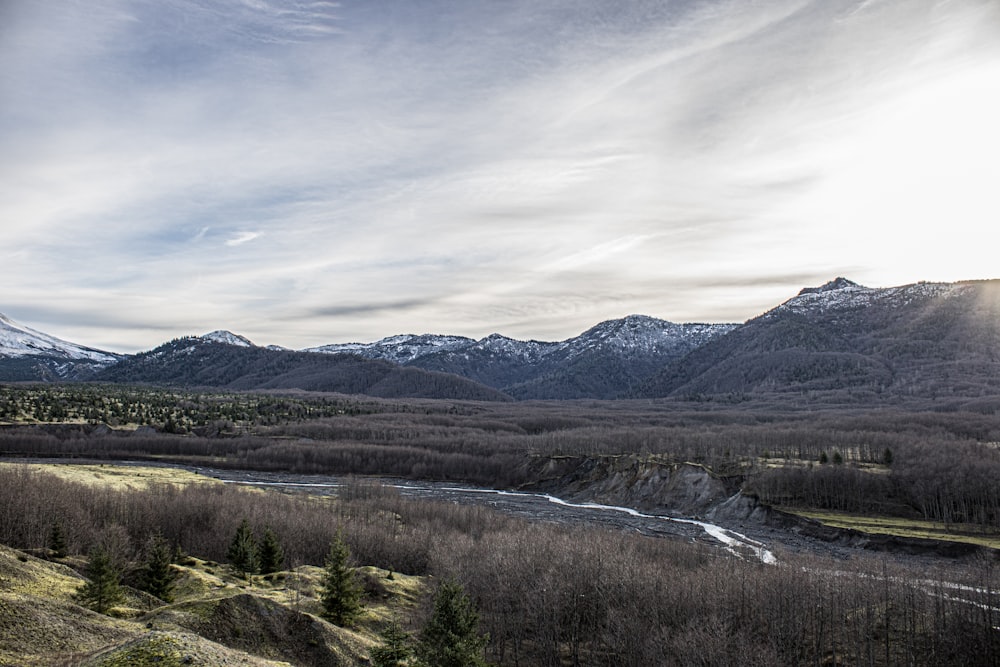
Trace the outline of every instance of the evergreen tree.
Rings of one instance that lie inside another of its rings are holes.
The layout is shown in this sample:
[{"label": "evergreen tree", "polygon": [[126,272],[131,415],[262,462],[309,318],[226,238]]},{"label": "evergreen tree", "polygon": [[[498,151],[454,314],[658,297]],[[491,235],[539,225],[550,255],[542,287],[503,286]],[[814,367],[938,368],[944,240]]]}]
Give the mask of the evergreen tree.
[{"label": "evergreen tree", "polygon": [[478,628],[479,616],[460,584],[446,580],[440,586],[435,597],[433,614],[420,634],[416,649],[418,664],[427,667],[484,667],[486,663],[482,653],[488,639],[479,634]]},{"label": "evergreen tree", "polygon": [[361,588],[350,565],[350,551],[339,532],[331,544],[326,561],[321,591],[321,600],[324,610],[323,616],[339,627],[350,625],[360,612]]},{"label": "evergreen tree", "polygon": [[284,553],[277,537],[270,527],[265,527],[259,549],[259,556],[260,572],[265,575],[280,571],[283,567],[284,563]]},{"label": "evergreen tree", "polygon": [[259,570],[258,551],[256,541],[247,519],[244,517],[227,551],[227,558],[234,569],[243,576],[248,578]]},{"label": "evergreen tree", "polygon": [[101,546],[95,546],[89,553],[87,568],[86,572],[88,580],[76,594],[76,599],[82,604],[100,613],[106,613],[110,608],[125,599],[120,586],[120,573],[114,566],[110,556],[105,548]]},{"label": "evergreen tree", "polygon": [[144,566],[143,575],[143,590],[166,602],[171,602],[173,598],[172,594],[176,573],[171,567],[172,559],[172,551],[163,537],[157,534],[150,539],[147,551],[147,559]]},{"label": "evergreen tree", "polygon": [[392,623],[380,633],[383,643],[371,649],[370,654],[371,663],[376,667],[401,667],[410,656],[412,651],[409,645],[409,636],[396,622]]},{"label": "evergreen tree", "polygon": [[68,553],[68,549],[63,526],[61,521],[57,521],[52,524],[49,536],[48,545],[49,549],[53,552],[53,556],[57,558],[62,558],[66,557]]}]

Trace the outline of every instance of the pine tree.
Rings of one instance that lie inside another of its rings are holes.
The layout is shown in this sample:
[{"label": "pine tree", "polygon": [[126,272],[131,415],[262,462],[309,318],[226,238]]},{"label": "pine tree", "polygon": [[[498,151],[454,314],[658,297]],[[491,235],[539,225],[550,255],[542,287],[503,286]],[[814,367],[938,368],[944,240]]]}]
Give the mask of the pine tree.
[{"label": "pine tree", "polygon": [[171,567],[172,559],[172,551],[163,537],[157,534],[150,539],[147,551],[147,558],[143,572],[143,590],[166,602],[171,602],[173,598],[172,594],[176,573]]},{"label": "pine tree", "polygon": [[227,558],[234,569],[243,576],[248,578],[259,570],[258,551],[256,541],[247,519],[244,517],[227,551]]},{"label": "pine tree", "polygon": [[120,587],[120,572],[115,568],[107,551],[104,547],[98,546],[90,550],[87,567],[87,576],[88,580],[77,593],[76,598],[80,603],[100,613],[106,613],[110,608],[124,599],[123,593]]},{"label": "pine tree", "polygon": [[57,558],[62,558],[66,557],[68,553],[68,549],[63,526],[61,521],[57,521],[52,524],[49,537],[48,544],[49,549],[53,552],[53,556]]},{"label": "pine tree", "polygon": [[324,578],[322,583],[321,600],[324,610],[323,616],[338,626],[349,626],[360,612],[361,588],[355,577],[354,571],[350,566],[350,551],[339,532],[332,542],[326,561]]},{"label": "pine tree", "polygon": [[395,622],[393,622],[380,633],[383,643],[371,649],[370,654],[371,663],[376,667],[401,667],[410,656],[412,652],[409,643],[409,635]]},{"label": "pine tree", "polygon": [[480,635],[478,629],[479,615],[459,583],[446,581],[441,584],[435,597],[433,614],[420,634],[416,650],[418,664],[427,667],[484,667],[486,663],[482,653],[488,639]]},{"label": "pine tree", "polygon": [[259,549],[259,556],[260,572],[265,575],[280,571],[283,567],[284,563],[284,555],[283,550],[277,537],[270,527],[265,527]]}]

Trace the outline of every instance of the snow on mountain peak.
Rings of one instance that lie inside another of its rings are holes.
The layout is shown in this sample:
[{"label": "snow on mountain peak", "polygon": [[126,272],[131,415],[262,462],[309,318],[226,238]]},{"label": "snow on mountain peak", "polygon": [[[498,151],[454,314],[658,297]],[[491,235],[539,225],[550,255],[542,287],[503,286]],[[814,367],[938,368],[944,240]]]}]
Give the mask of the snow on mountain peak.
[{"label": "snow on mountain peak", "polygon": [[24,326],[0,313],[0,357],[14,358],[32,356],[56,357],[71,360],[84,360],[108,365],[118,360],[113,354],[71,343]]},{"label": "snow on mountain peak", "polygon": [[853,288],[860,289],[868,289],[863,286],[848,279],[843,277],[838,277],[818,287],[810,287],[804,288],[799,292],[799,296],[806,294],[821,293]]},{"label": "snow on mountain peak", "polygon": [[914,284],[885,288],[872,288],[860,285],[844,278],[838,278],[819,287],[802,289],[799,294],[769,311],[761,317],[767,317],[787,311],[802,313],[817,312],[843,311],[873,306],[877,304],[897,306],[914,300],[959,293],[963,288],[962,283],[937,283],[919,282]]},{"label": "snow on mountain peak", "polygon": [[256,347],[249,339],[225,330],[216,330],[200,337],[200,340],[207,342],[219,343],[241,347]]},{"label": "snow on mountain peak", "polygon": [[472,344],[473,340],[462,336],[427,334],[416,335],[412,334],[400,334],[387,337],[371,343],[354,343],[330,344],[306,349],[303,351],[333,354],[349,353],[373,359],[384,359],[403,364],[407,363],[418,357],[434,352],[459,348]]}]

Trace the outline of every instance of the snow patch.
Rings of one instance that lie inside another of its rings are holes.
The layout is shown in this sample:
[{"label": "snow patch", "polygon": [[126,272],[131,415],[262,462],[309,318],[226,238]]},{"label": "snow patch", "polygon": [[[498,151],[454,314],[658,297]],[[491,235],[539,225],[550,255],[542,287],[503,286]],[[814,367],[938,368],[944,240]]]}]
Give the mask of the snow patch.
[{"label": "snow patch", "polygon": [[200,337],[200,340],[207,342],[219,343],[241,347],[256,347],[249,339],[225,330],[216,330]]},{"label": "snow patch", "polygon": [[54,357],[74,361],[90,361],[98,364],[109,365],[119,360],[117,355],[65,341],[22,325],[0,313],[0,357],[17,358],[32,356],[41,356]]}]

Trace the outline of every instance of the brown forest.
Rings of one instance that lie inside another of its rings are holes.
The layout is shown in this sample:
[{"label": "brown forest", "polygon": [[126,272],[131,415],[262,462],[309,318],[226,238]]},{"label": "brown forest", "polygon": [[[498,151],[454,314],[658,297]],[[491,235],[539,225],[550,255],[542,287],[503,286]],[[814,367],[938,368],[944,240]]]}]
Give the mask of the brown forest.
[{"label": "brown forest", "polygon": [[[54,520],[66,525],[68,548],[76,553],[99,541],[114,544],[118,561],[133,562],[151,533],[159,533],[188,553],[224,562],[227,542],[245,516],[257,530],[273,526],[284,546],[288,565],[321,564],[326,547],[339,530],[358,561],[400,572],[456,578],[479,606],[483,629],[489,633],[488,659],[498,665],[759,665],[796,664],[945,665],[996,664],[1000,651],[996,628],[996,572],[993,560],[984,558],[960,569],[965,582],[979,591],[968,601],[951,600],[946,585],[933,582],[944,573],[910,569],[883,558],[859,558],[846,562],[781,553],[779,566],[735,559],[709,547],[614,531],[533,523],[500,515],[486,508],[401,499],[393,490],[359,481],[332,504],[303,496],[265,493],[219,485],[112,492],[81,486],[49,475],[16,468],[0,472],[0,542],[20,548],[44,547]],[[946,573],[952,581],[959,572],[952,568]]]},{"label": "brown forest", "polygon": [[[777,566],[741,559],[707,546],[608,529],[529,522],[477,507],[402,498],[393,490],[360,478],[331,503],[302,495],[254,492],[219,485],[112,492],[98,491],[25,469],[0,472],[0,542],[17,548],[42,549],[55,521],[65,526],[68,549],[80,554],[112,533],[122,561],[132,561],[154,531],[188,554],[224,562],[228,541],[244,516],[258,532],[271,526],[281,539],[288,565],[321,564],[331,540],[340,530],[358,561],[403,573],[457,579],[474,600],[489,638],[488,659],[498,665],[771,665],[775,664],[958,665],[1000,664],[1000,605],[996,599],[996,559],[991,552],[933,569],[928,563],[859,553],[847,560],[780,552]],[[135,389],[1,386],[0,409],[5,412],[0,448],[5,456],[153,460],[247,469],[458,480],[502,489],[536,483],[539,458],[622,455],[699,463],[766,502],[976,523],[985,532],[999,525],[1000,501],[992,484],[1000,472],[1000,420],[995,407],[981,402],[865,409],[781,402],[578,402],[496,403],[374,400],[304,394],[223,394],[150,390],[139,400]],[[960,600],[949,592],[956,581],[968,587]],[[134,420],[120,412],[127,402],[141,416]]]}]

